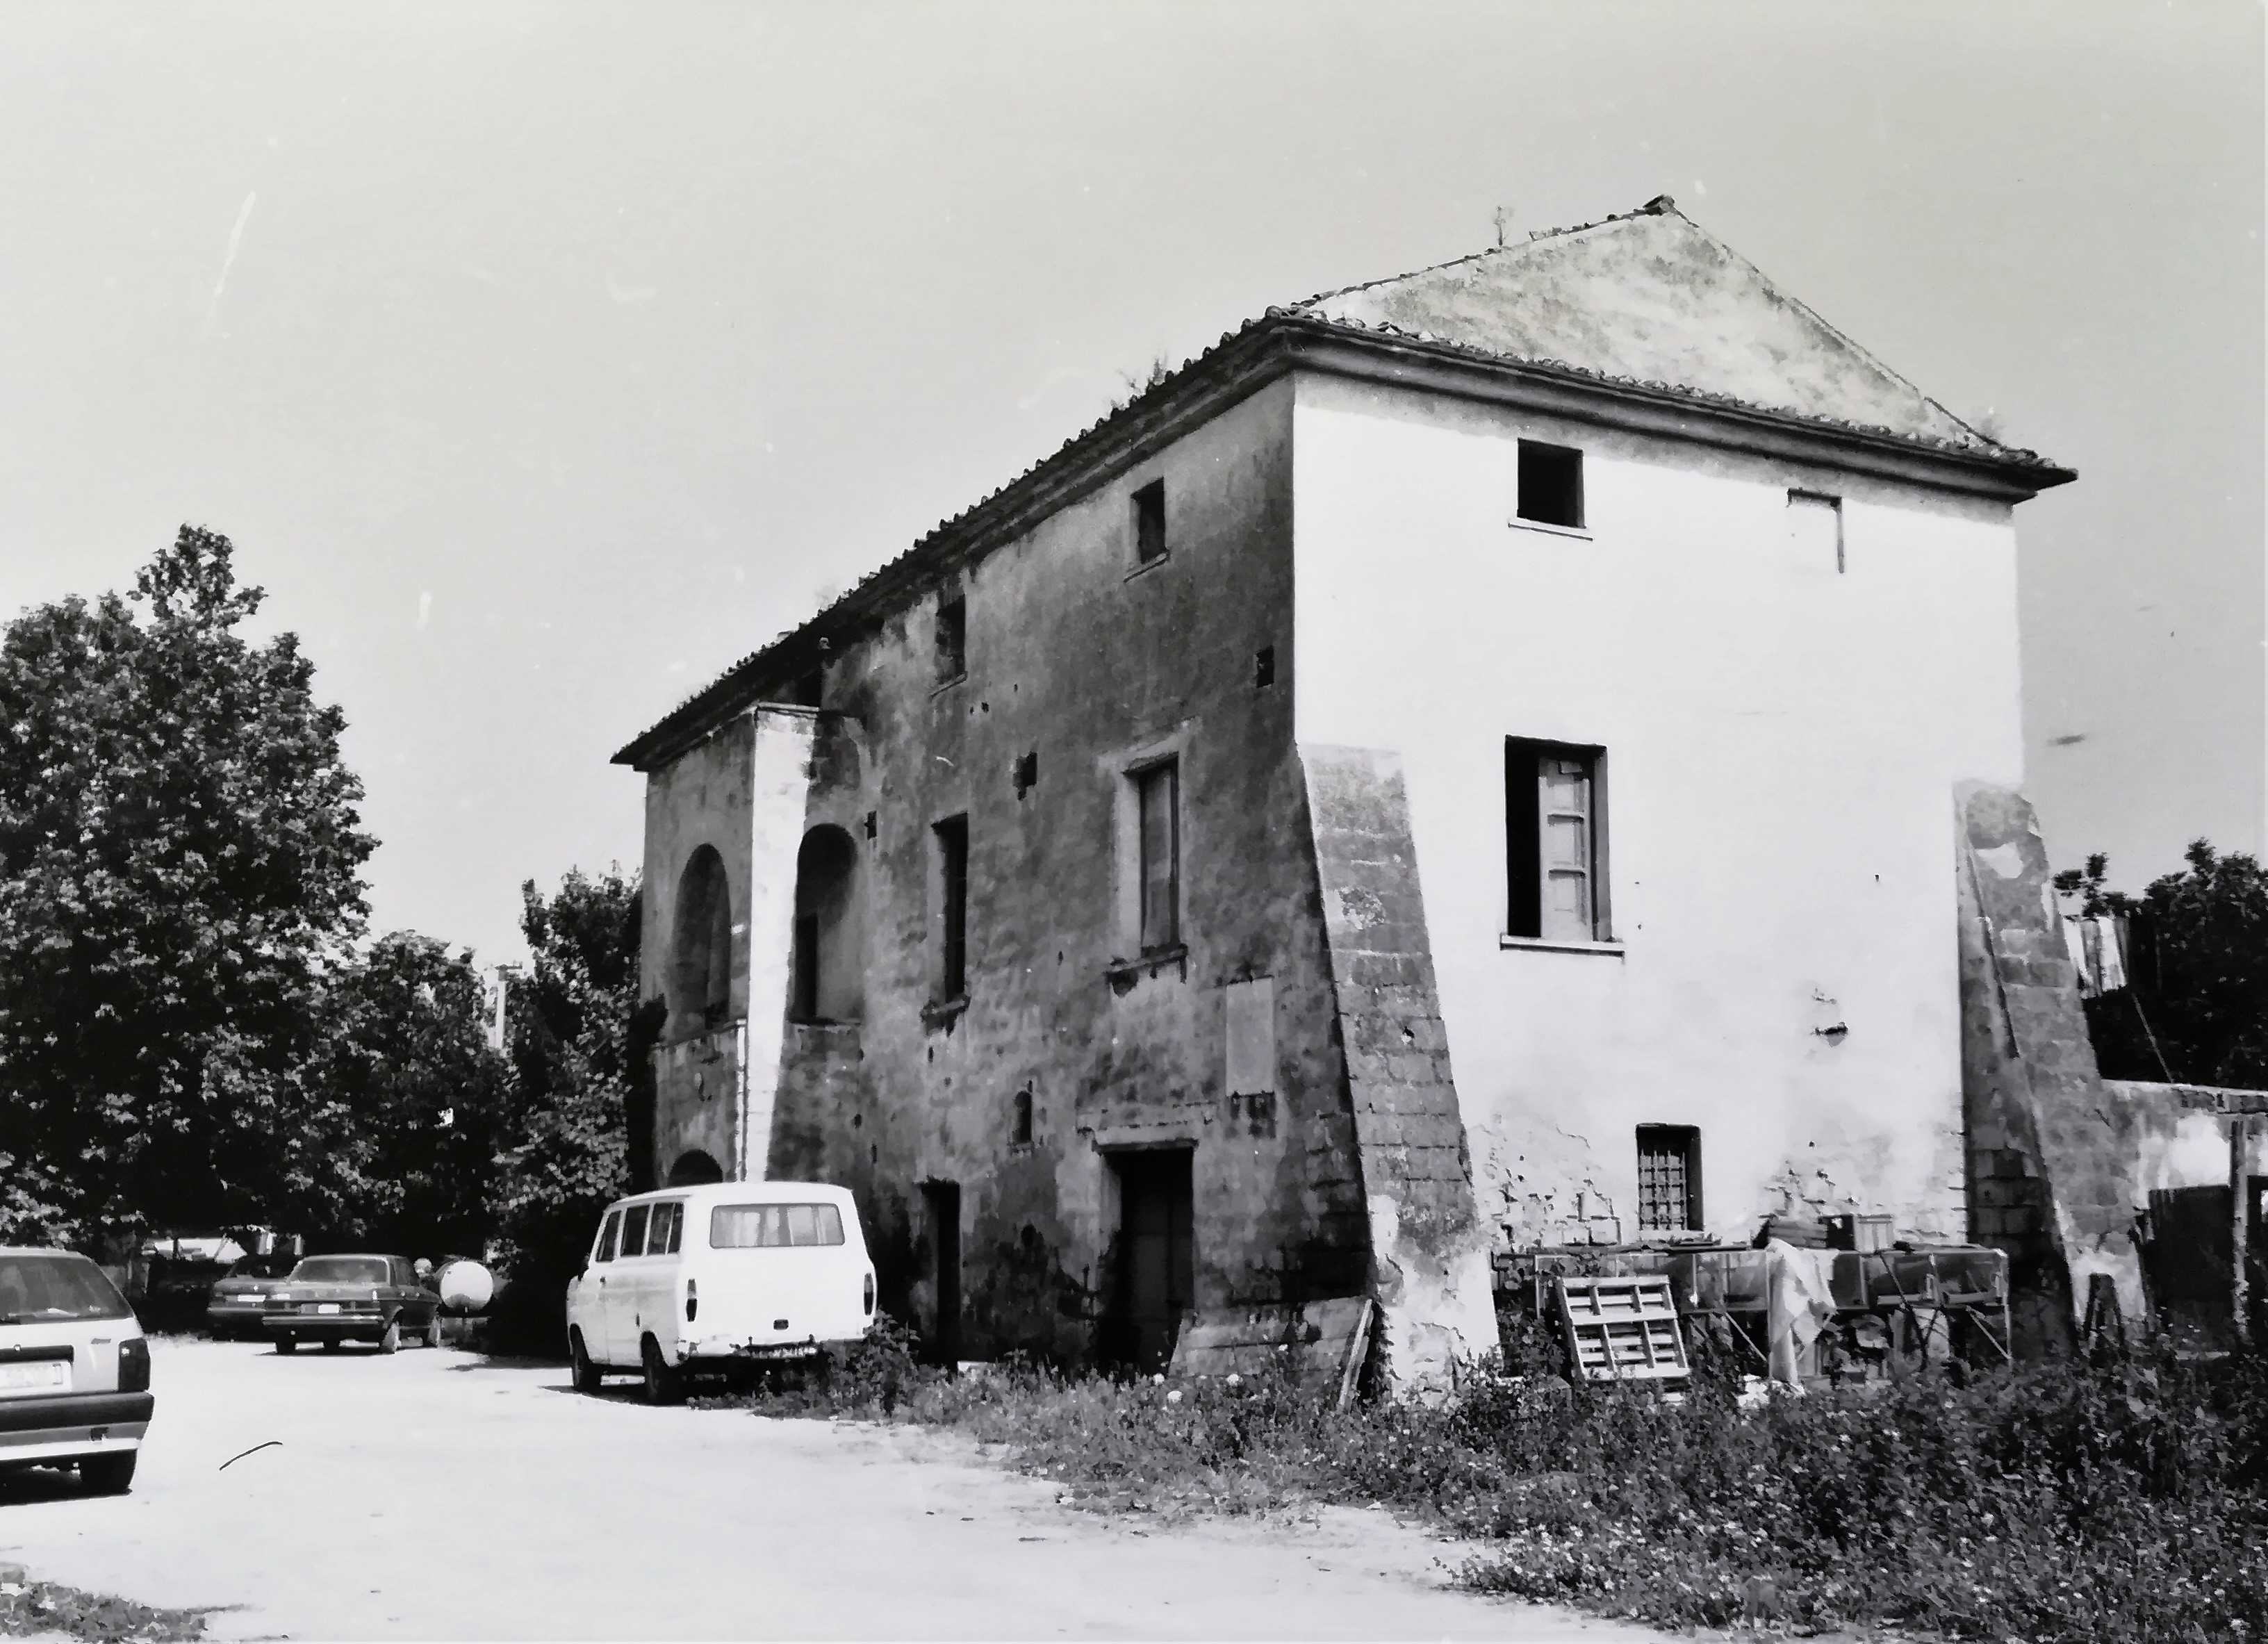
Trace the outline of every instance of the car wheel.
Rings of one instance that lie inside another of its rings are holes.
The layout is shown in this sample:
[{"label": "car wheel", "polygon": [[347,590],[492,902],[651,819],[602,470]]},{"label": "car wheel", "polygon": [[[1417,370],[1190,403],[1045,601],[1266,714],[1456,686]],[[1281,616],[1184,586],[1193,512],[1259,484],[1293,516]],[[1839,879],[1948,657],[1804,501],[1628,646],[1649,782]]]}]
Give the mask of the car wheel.
[{"label": "car wheel", "polygon": [[572,1384],[578,1393],[594,1395],[600,1391],[602,1384],[602,1374],[600,1368],[589,1357],[580,1331],[571,1331],[571,1363]]},{"label": "car wheel", "polygon": [[429,1348],[438,1349],[443,1346],[444,1340],[441,1319],[438,1309],[429,1320],[423,1337],[423,1345]]},{"label": "car wheel", "polygon": [[666,1363],[653,1338],[644,1338],[642,1346],[644,1399],[649,1404],[664,1405],[680,1404],[685,1397],[682,1373]]},{"label": "car wheel", "polygon": [[275,1339],[275,1351],[280,1354],[290,1354],[296,1351],[298,1345],[298,1339],[294,1336],[288,1334],[280,1334]]},{"label": "car wheel", "polygon": [[377,1351],[382,1354],[394,1354],[401,1346],[401,1334],[398,1318],[388,1321],[377,1344]]},{"label": "car wheel", "polygon": [[126,1451],[82,1457],[77,1464],[82,1482],[91,1493],[107,1495],[123,1494],[130,1489],[138,1458],[138,1451]]}]

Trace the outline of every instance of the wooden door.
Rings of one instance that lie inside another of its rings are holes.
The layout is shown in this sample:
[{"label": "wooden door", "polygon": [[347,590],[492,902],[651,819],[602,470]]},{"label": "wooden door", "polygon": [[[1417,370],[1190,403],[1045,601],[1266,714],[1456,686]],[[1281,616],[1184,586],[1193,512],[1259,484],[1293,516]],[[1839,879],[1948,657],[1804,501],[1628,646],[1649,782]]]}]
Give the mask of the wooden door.
[{"label": "wooden door", "polygon": [[1120,1354],[1146,1374],[1163,1370],[1171,1356],[1182,1316],[1194,1301],[1192,1151],[1185,1148],[1126,1153],[1116,1156],[1121,1191],[1120,1271],[1118,1297]]},{"label": "wooden door", "polygon": [[932,1260],[932,1281],[935,1311],[931,1348],[939,1362],[950,1369],[957,1366],[961,1349],[961,1189],[957,1183],[934,1181],[923,1184]]}]

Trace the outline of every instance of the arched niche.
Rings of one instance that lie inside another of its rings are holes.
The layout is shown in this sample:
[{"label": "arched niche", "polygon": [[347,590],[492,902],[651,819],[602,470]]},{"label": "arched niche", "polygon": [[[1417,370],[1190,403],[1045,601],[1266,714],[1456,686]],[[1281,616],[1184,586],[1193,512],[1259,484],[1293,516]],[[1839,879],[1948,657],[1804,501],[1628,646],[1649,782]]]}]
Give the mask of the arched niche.
[{"label": "arched niche", "polygon": [[669,1168],[665,1186],[678,1187],[720,1183],[725,1179],[721,1167],[712,1156],[704,1151],[695,1149],[681,1154]]},{"label": "arched niche", "polygon": [[856,911],[858,851],[850,835],[840,827],[824,823],[808,831],[799,851],[794,905],[794,934],[791,1017],[803,1022],[849,1022],[859,1020],[863,1010],[864,965]]},{"label": "arched niche", "polygon": [[703,844],[694,852],[681,873],[676,903],[673,955],[673,1006],[680,1021],[701,1027],[717,1027],[730,1017],[733,960],[733,924],[729,881],[722,858],[713,847]]}]

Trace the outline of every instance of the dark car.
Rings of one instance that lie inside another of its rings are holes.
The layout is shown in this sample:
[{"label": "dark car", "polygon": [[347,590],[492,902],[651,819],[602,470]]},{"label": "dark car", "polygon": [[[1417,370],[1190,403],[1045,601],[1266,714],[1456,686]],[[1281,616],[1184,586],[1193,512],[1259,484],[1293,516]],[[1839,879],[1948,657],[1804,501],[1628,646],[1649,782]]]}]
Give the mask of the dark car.
[{"label": "dark car", "polygon": [[270,1294],[290,1274],[298,1258],[287,1254],[246,1256],[236,1262],[213,1285],[206,1305],[206,1324],[214,1339],[257,1339],[264,1335],[263,1322]]},{"label": "dark car", "polygon": [[348,1341],[367,1342],[389,1353],[412,1337],[434,1348],[442,1345],[439,1297],[421,1282],[410,1260],[393,1255],[327,1255],[302,1258],[284,1282],[270,1289],[261,1325],[279,1353],[291,1353],[302,1340],[320,1341],[328,1350]]}]

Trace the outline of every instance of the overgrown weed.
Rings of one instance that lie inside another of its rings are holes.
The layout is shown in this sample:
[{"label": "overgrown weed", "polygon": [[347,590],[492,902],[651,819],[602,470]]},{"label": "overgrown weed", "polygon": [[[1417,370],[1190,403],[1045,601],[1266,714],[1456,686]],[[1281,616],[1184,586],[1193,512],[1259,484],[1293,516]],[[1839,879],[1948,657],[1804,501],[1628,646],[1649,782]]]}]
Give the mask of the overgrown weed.
[{"label": "overgrown weed", "polygon": [[2117,1637],[2157,1644],[2262,1639],[2268,1624],[2268,1375],[2257,1365],[2044,1363],[1977,1375],[1936,1368],[1889,1385],[1740,1405],[1737,1376],[1705,1375],[1680,1405],[1628,1392],[1578,1392],[1558,1378],[1549,1337],[1512,1328],[1503,1360],[1473,1368],[1459,1394],[1437,1405],[1385,1402],[1339,1412],[1289,1354],[1265,1373],[1236,1380],[1116,1378],[1017,1361],[955,1378],[917,1361],[911,1333],[886,1322],[873,1340],[836,1359],[778,1371],[735,1402],[765,1412],[824,1415],[948,1427],[1005,1449],[1012,1465],[1058,1484],[1068,1504],[1166,1514],[1255,1512],[1333,1501],[1381,1504],[1425,1517],[1476,1543],[1461,1577],[1470,1587],[1677,1626],[1760,1624],[1793,1632],[1883,1625],[1956,1638],[2066,1644]]}]

